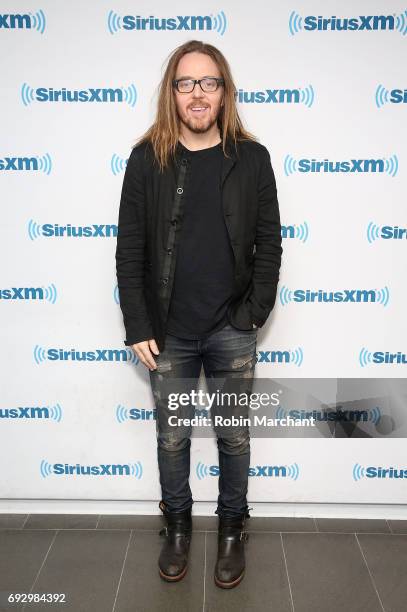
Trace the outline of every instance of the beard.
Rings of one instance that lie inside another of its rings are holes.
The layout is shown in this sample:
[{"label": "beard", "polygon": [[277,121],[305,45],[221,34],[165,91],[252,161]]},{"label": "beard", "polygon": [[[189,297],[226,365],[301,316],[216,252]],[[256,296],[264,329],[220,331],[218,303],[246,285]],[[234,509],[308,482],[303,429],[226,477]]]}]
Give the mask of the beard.
[{"label": "beard", "polygon": [[210,130],[211,127],[215,124],[217,124],[219,114],[214,118],[209,118],[202,122],[199,118],[195,119],[185,118],[179,116],[179,119],[183,125],[187,127],[191,132],[196,133],[204,133]]}]

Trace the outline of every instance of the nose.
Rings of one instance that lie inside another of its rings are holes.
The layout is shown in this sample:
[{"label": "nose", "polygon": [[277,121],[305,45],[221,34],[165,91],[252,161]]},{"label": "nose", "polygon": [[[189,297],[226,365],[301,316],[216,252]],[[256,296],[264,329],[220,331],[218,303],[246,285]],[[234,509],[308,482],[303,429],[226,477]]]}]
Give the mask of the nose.
[{"label": "nose", "polygon": [[203,91],[198,83],[195,83],[192,93],[194,97],[199,97],[200,99],[204,93]]}]

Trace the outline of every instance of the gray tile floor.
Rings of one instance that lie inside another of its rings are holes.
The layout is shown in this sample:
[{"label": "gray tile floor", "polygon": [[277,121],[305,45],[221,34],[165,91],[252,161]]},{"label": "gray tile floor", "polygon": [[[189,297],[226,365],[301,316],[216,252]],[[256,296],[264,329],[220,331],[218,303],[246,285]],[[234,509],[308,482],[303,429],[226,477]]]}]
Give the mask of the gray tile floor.
[{"label": "gray tile floor", "polygon": [[[208,611],[337,612],[407,612],[407,521],[344,519],[280,518],[251,518],[246,522],[250,535],[246,547],[246,574],[240,585],[230,590],[219,589],[214,583],[213,572],[216,559],[217,531],[217,517],[193,517],[194,527],[187,575],[180,583],[169,584],[161,580],[158,573],[157,560],[164,539],[157,534],[163,523],[163,516],[51,515],[0,514],[0,610],[62,610],[71,612],[182,612]],[[39,603],[12,605],[7,602],[8,593],[65,593],[66,603]]]}]

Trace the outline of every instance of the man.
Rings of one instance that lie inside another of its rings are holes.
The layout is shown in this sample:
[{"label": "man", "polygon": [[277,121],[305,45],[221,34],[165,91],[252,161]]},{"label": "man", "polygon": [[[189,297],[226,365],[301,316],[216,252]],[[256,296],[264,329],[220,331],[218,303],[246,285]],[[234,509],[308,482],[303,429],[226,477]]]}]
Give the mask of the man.
[{"label": "man", "polygon": [[[162,498],[159,505],[168,525],[160,533],[166,537],[158,562],[161,577],[168,581],[179,581],[186,573],[192,529],[191,510],[193,502],[189,485],[191,429],[187,422],[174,427],[169,418],[176,415],[182,422],[194,416],[193,403],[178,406],[176,413],[168,404],[168,391],[191,392],[197,383],[202,365],[208,382],[227,381],[250,393],[256,359],[257,329],[263,326],[275,303],[281,258],[281,230],[275,178],[267,149],[244,129],[236,108],[236,90],[227,61],[218,48],[193,39],[174,50],[160,84],[156,120],[131,151],[125,173],[120,204],[116,257],[118,287],[126,334],[125,345],[132,347],[141,362],[149,368],[150,381],[157,410],[156,433]],[[250,462],[249,430],[247,426],[225,427],[215,427],[219,454],[218,553],[214,577],[218,587],[231,588],[240,583],[245,569],[244,543],[248,539],[244,521],[249,516],[247,503],[248,473]],[[234,405],[230,407],[213,407],[220,413],[247,415],[247,409]]]}]

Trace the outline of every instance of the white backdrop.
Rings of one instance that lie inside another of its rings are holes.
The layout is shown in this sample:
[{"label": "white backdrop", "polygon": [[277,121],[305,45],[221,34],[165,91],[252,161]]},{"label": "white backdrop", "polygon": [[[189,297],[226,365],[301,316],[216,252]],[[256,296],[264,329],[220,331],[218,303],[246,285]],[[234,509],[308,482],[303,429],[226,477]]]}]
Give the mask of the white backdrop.
[{"label": "white backdrop", "polygon": [[[229,60],[239,93],[239,111],[246,126],[268,147],[276,176],[283,229],[283,261],[277,303],[265,326],[259,332],[257,378],[405,378],[406,366],[406,123],[407,6],[401,2],[302,1],[293,5],[275,1],[231,2],[132,2],[128,1],[14,2],[0,1],[2,116],[0,171],[2,213],[0,305],[1,319],[0,479],[1,497],[13,500],[144,500],[153,513],[160,498],[154,418],[138,418],[154,408],[147,369],[124,346],[124,330],[117,295],[115,268],[116,226],[125,165],[133,143],[154,119],[156,91],[168,55],[181,43],[194,38],[216,45]],[[407,503],[405,438],[389,435],[334,439],[298,428],[292,436],[251,439],[253,476],[249,480],[249,503],[256,508],[256,502]],[[217,503],[217,451],[214,439],[193,439],[191,454],[191,485],[195,500]],[[307,291],[340,292],[334,302],[302,299]],[[278,467],[265,477],[257,466]],[[140,18],[156,17],[140,30]],[[386,354],[397,354],[392,363]]]}]

